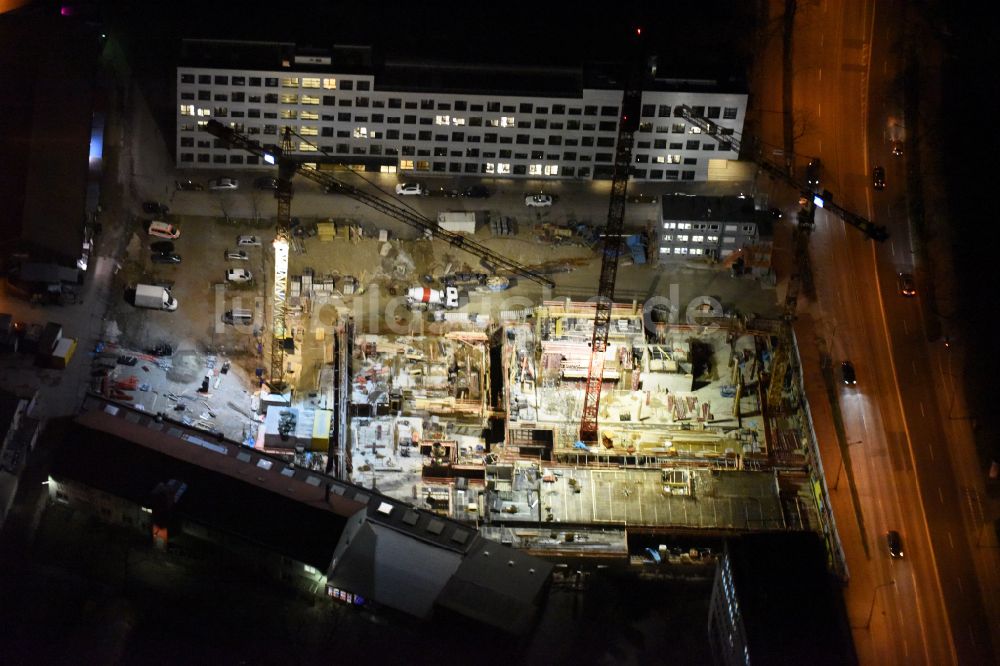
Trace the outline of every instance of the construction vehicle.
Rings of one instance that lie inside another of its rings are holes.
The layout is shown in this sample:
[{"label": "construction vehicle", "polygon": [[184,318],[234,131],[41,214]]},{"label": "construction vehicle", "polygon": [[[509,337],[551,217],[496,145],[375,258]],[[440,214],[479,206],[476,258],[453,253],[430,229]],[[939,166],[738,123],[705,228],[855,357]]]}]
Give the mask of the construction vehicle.
[{"label": "construction vehicle", "polygon": [[[628,181],[631,169],[634,135],[638,128],[641,108],[642,79],[646,70],[636,60],[640,53],[636,42],[635,51],[625,64],[623,93],[620,111],[608,214],[603,239],[601,272],[599,281],[590,357],[580,429],[580,440],[587,443],[596,442],[598,438],[598,417],[606,354],[620,250],[623,242],[624,216]],[[636,40],[641,36],[641,31],[636,30]]]}]

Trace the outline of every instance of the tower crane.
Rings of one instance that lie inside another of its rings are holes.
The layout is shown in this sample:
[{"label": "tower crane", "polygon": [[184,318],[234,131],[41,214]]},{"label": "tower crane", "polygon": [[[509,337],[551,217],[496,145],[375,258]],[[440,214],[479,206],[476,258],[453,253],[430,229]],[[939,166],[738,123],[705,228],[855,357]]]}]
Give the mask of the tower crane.
[{"label": "tower crane", "polygon": [[478,257],[493,268],[523,277],[551,289],[555,285],[549,278],[482,245],[469,238],[443,229],[434,221],[398,204],[339,180],[329,172],[320,171],[291,156],[293,131],[287,126],[284,131],[281,146],[264,146],[232,128],[212,119],[202,128],[230,149],[238,148],[260,157],[264,162],[278,165],[278,177],[275,195],[278,205],[274,242],[275,260],[270,384],[274,387],[283,387],[284,367],[284,353],[288,345],[285,321],[285,309],[288,274],[290,210],[292,195],[292,176],[298,175],[318,183],[327,191],[348,196],[395,219]]},{"label": "tower crane", "polygon": [[[885,226],[878,225],[834,203],[829,192],[825,191],[820,195],[816,195],[811,189],[791,176],[786,170],[758,156],[749,158],[761,169],[773,177],[783,181],[800,192],[810,200],[810,206],[814,205],[814,196],[819,196],[823,208],[830,211],[841,218],[844,222],[858,229],[872,240],[881,241],[887,240],[889,235]],[[739,153],[742,143],[727,129],[710,120],[695,114],[689,105],[680,105],[679,109],[683,118],[700,128],[704,134],[716,140],[722,149],[732,149]],[[810,207],[809,217],[811,221],[814,210]]]},{"label": "tower crane", "polygon": [[[640,118],[643,70],[639,64],[631,59],[626,64],[622,102],[619,119],[609,207],[602,249],[602,260],[595,313],[590,359],[579,435],[582,442],[592,443],[598,440],[598,419],[600,399],[619,257],[622,245],[627,187],[631,166],[634,135],[638,128]],[[641,52],[636,45],[633,59]],[[637,31],[636,37],[641,37],[641,31]]]}]

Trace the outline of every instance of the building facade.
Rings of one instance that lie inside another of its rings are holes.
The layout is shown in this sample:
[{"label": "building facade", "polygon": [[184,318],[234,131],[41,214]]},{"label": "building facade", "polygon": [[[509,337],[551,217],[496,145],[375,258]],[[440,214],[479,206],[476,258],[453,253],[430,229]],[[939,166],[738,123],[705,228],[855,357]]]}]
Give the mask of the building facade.
[{"label": "building facade", "polygon": [[[613,164],[622,91],[616,76],[590,68],[491,68],[451,63],[385,62],[375,66],[369,48],[338,47],[322,52],[299,50],[292,44],[186,40],[177,74],[176,158],[178,168],[266,168],[257,157],[224,147],[199,128],[213,118],[265,144],[279,145],[285,126],[294,130],[293,153],[298,157],[373,172],[450,176],[467,175],[509,178],[609,180]],[[657,77],[653,66],[644,85],[640,123],[634,146],[634,181],[706,181],[710,160],[737,160],[733,143],[742,133],[748,95],[742,85],[711,80],[682,80]],[[709,120],[715,130],[715,137],[685,119],[685,113]]]},{"label": "building facade", "polygon": [[667,265],[693,258],[724,259],[740,249],[755,246],[759,241],[758,218],[753,198],[705,196],[675,194],[662,197],[660,226],[657,236],[657,253],[658,263]]}]

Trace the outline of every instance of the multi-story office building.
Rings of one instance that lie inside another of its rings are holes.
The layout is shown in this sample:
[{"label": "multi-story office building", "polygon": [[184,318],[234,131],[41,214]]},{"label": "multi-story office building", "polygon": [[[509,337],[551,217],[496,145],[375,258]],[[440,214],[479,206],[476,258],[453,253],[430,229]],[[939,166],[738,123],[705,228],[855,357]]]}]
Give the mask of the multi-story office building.
[{"label": "multi-story office building", "polygon": [[[265,144],[279,144],[285,126],[295,131],[293,150],[297,156],[321,164],[337,164],[374,172],[552,179],[605,179],[611,177],[622,92],[617,74],[597,68],[507,67],[392,61],[376,63],[369,47],[337,47],[320,52],[282,43],[185,40],[177,73],[177,165],[182,168],[264,167],[256,157],[224,147],[199,127],[214,118]],[[635,181],[706,181],[710,161],[737,159],[731,140],[742,133],[748,95],[741,84],[712,80],[663,78],[651,63],[643,90],[640,127],[634,141]],[[685,119],[684,111],[712,122],[712,135]]]},{"label": "multi-story office building", "polygon": [[758,217],[753,198],[676,194],[662,197],[660,227],[658,235],[658,263],[665,264],[700,257],[723,259],[739,249],[756,245],[759,239]]}]

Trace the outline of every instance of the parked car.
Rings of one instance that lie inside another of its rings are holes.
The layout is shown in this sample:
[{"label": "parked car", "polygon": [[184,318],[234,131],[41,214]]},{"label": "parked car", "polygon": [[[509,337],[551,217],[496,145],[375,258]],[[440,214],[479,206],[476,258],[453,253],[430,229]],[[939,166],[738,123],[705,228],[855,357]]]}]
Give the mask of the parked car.
[{"label": "parked car", "polygon": [[476,185],[466,188],[462,193],[463,196],[471,198],[488,198],[491,194],[487,187],[480,185]]},{"label": "parked car", "polygon": [[208,181],[208,189],[214,191],[219,191],[234,190],[238,189],[238,180],[230,177],[221,177]]},{"label": "parked car", "polygon": [[226,250],[224,254],[225,258],[229,260],[235,260],[244,261],[249,259],[248,253],[244,250]]},{"label": "parked car", "polygon": [[889,552],[892,558],[903,558],[904,554],[902,542],[900,534],[895,530],[889,530],[886,535],[886,539]]},{"label": "parked car", "polygon": [[237,246],[254,246],[258,247],[262,245],[260,238],[254,235],[242,235],[237,238]]},{"label": "parked car", "polygon": [[181,263],[181,255],[174,253],[152,253],[151,257],[152,263],[171,264],[177,264]]},{"label": "parked car", "polygon": [[908,273],[898,273],[897,278],[899,293],[904,296],[911,297],[916,296],[917,292],[913,275]]},{"label": "parked car", "polygon": [[398,183],[395,188],[395,193],[400,196],[426,195],[427,191],[425,187],[418,183],[410,183]]},{"label": "parked car", "polygon": [[170,209],[164,204],[153,201],[146,201],[142,203],[142,209],[144,213],[154,215],[166,215]]},{"label": "parked car", "polygon": [[151,251],[157,253],[170,253],[174,251],[174,244],[170,241],[156,241],[150,244]]},{"label": "parked car", "polygon": [[549,207],[553,204],[553,199],[550,195],[544,194],[526,195],[524,202],[527,207]]},{"label": "parked car", "polygon": [[243,283],[249,283],[252,279],[252,274],[249,270],[242,268],[234,268],[232,269],[228,269],[226,273],[226,280],[230,282]]},{"label": "parked car", "polygon": [[175,181],[176,189],[180,191],[200,191],[204,190],[204,186],[189,179],[179,180]]},{"label": "parked car", "polygon": [[885,189],[886,184],[885,180],[886,176],[884,168],[881,166],[874,166],[872,173],[873,183],[874,189],[880,191]]},{"label": "parked car", "polygon": [[180,235],[180,230],[173,225],[162,221],[151,221],[146,232],[152,236],[168,239],[177,239]]},{"label": "parked car", "polygon": [[254,179],[254,187],[258,190],[273,190],[277,188],[278,182],[277,178],[268,176],[262,176]]},{"label": "parked car", "polygon": [[849,361],[843,361],[841,367],[842,380],[845,385],[852,386],[857,385],[855,370],[853,364]]}]

